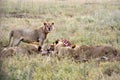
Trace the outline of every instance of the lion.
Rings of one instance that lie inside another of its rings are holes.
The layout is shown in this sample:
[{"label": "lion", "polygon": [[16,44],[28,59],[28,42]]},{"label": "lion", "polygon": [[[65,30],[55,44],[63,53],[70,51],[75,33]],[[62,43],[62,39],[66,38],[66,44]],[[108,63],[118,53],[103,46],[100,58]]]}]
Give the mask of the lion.
[{"label": "lion", "polygon": [[23,45],[12,47],[3,48],[1,52],[0,53],[0,57],[7,57],[12,56],[18,54],[22,55],[21,54],[23,55],[26,54],[30,55],[31,54],[37,54],[41,52],[39,51],[38,50],[39,45],[38,45],[31,43],[29,44]]},{"label": "lion", "polygon": [[73,49],[75,46],[71,44],[69,40],[63,39],[58,39],[54,42],[53,43],[52,49],[53,47],[54,49],[52,50],[54,50],[52,54],[56,56],[60,59],[61,58],[65,58],[66,57],[71,58],[72,56],[71,55],[73,54],[74,50]]},{"label": "lion", "polygon": [[80,45],[82,46],[75,47],[75,52],[74,57],[75,55],[78,59],[82,60],[80,59],[89,59],[87,60],[91,59],[95,59],[100,58],[100,59],[111,60],[119,57],[116,57],[119,55],[119,51],[118,50],[111,46],[106,46],[108,45],[104,46],[100,45],[101,46],[94,46]]},{"label": "lion", "polygon": [[[52,46],[52,52],[53,50],[52,54],[56,56],[60,59],[61,58],[66,58],[64,57],[72,58],[76,61],[83,61],[81,62],[86,61],[93,59],[97,59],[96,60],[98,59],[102,61],[103,60],[112,60],[112,59],[116,60],[120,60],[119,57],[120,59],[120,54],[118,50],[111,46],[105,45],[107,46],[102,45],[96,46],[97,45],[92,46],[84,45],[76,45],[72,44],[68,46],[64,45],[69,43],[63,43],[66,42],[70,42],[65,40],[66,41],[64,41],[60,39],[57,40],[54,42],[53,42]],[[50,51],[51,49],[51,48],[49,48]],[[46,49],[48,50],[48,48]]]},{"label": "lion", "polygon": [[52,44],[47,44],[43,45],[43,46],[41,50],[41,54],[44,55],[49,55],[53,53],[54,49],[54,45]]},{"label": "lion", "polygon": [[[40,46],[38,50],[40,50],[42,45],[43,45],[43,43],[46,38],[48,33],[50,33],[53,29],[53,27],[54,23],[50,23],[46,22],[48,23],[45,22],[43,27],[41,27],[37,29],[16,29],[11,31],[9,37],[9,44],[7,44],[11,47],[16,46],[18,46],[22,40],[22,42],[30,43],[35,42],[39,42],[39,46]],[[12,37],[12,41],[11,39]]]}]

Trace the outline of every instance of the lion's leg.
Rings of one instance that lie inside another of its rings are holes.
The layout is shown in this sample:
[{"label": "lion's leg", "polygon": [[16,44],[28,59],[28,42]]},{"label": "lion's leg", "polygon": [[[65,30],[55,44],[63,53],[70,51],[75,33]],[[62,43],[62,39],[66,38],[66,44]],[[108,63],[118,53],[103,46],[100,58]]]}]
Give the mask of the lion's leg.
[{"label": "lion's leg", "polygon": [[13,41],[11,41],[9,45],[9,47],[12,47],[13,45]]},{"label": "lion's leg", "polygon": [[13,39],[13,41],[11,45],[11,46],[15,47],[13,46],[18,46],[20,44],[21,40],[22,39]]},{"label": "lion's leg", "polygon": [[41,51],[43,43],[44,43],[44,40],[43,39],[39,39],[39,44],[38,51]]}]

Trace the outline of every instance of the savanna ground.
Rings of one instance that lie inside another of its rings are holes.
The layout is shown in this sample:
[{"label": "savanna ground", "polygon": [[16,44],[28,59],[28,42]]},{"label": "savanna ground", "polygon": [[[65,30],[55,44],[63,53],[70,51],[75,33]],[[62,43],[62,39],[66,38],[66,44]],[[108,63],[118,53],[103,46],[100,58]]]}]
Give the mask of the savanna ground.
[{"label": "savanna ground", "polygon": [[[8,35],[10,30],[17,28],[37,28],[42,26],[44,21],[54,22],[55,24],[55,29],[49,34],[45,43],[51,43],[57,39],[64,38],[68,39],[69,40],[74,44],[83,45],[109,45],[114,47],[120,50],[120,1],[118,0],[81,0],[82,1],[76,0],[43,0],[45,1],[39,0],[1,0],[0,5],[0,11],[1,15],[0,22],[0,47],[8,43]],[[0,80],[119,80],[120,78],[120,62],[102,62],[99,64],[94,60],[84,63],[77,63],[72,60],[73,59],[68,59],[66,58],[59,61],[56,57],[52,57],[42,56],[38,54],[36,55],[28,55],[30,56],[24,55],[25,56],[19,55],[14,55],[13,57],[9,57],[5,59],[0,61]],[[24,44],[23,42],[21,45]]]}]

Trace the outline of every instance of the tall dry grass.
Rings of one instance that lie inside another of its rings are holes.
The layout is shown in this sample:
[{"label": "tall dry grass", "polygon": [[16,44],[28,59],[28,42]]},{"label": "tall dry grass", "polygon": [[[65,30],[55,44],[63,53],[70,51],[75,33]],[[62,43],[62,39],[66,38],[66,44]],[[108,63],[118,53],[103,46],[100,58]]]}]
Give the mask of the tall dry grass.
[{"label": "tall dry grass", "polygon": [[[5,3],[3,3],[1,8],[0,8],[4,13],[2,17],[1,19],[0,17],[0,44],[4,45],[8,43],[8,37],[10,30],[17,28],[37,28],[42,26],[44,21],[48,21],[56,23],[55,24],[55,29],[48,35],[47,40],[48,43],[52,43],[55,40],[61,38],[65,38],[69,40],[74,44],[83,45],[110,45],[118,49],[120,49],[120,35],[119,37],[120,31],[120,5],[119,1],[115,2],[115,0],[106,0],[105,3],[103,0],[97,0],[99,1],[103,1],[103,2],[100,3],[90,2],[94,0],[88,0],[84,3],[80,4],[82,0],[78,2],[73,2],[73,0],[70,2],[67,0],[58,0],[47,2],[49,0],[35,0],[36,2],[32,0],[28,1],[29,0],[1,0]],[[120,63],[118,62],[102,62],[99,64],[95,61],[94,60],[90,62],[84,63],[75,63],[72,59],[68,59],[66,58],[60,61],[55,57],[42,56],[38,54],[39,55],[32,55],[26,56],[16,55],[12,57],[7,58],[1,61],[0,62],[0,80],[119,80],[120,78]],[[20,14],[30,16],[34,16],[31,18],[26,17],[24,18],[10,17],[9,18],[10,14]]]}]

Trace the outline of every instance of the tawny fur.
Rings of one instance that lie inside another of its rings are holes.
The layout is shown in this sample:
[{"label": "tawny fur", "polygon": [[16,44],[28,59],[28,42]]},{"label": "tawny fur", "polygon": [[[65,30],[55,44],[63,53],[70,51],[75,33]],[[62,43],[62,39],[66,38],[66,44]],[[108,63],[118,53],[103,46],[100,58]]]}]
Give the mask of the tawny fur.
[{"label": "tawny fur", "polygon": [[67,56],[72,57],[76,60],[80,60],[81,61],[85,59],[85,60],[89,59],[87,60],[92,59],[96,59],[94,58],[98,59],[96,58],[103,59],[109,60],[107,59],[112,60],[113,59],[120,60],[119,58],[120,58],[119,56],[120,54],[118,50],[111,46],[94,46],[80,45],[82,46],[78,45],[74,45],[68,46],[69,47],[64,46],[63,41],[62,43],[59,39],[57,42],[58,43],[54,45],[54,49],[55,47],[54,53],[58,55],[60,57],[61,56],[62,57],[66,57]]},{"label": "tawny fur", "polygon": [[116,49],[110,46],[87,46],[83,45],[83,46],[76,47],[75,50],[75,54],[74,55],[78,58],[79,56],[79,59],[84,59],[82,58],[87,59],[100,58],[106,58],[111,59],[111,60],[116,58],[117,60],[119,53],[120,52]]},{"label": "tawny fur", "polygon": [[28,43],[37,42],[39,42],[39,46],[42,46],[44,41],[46,38],[48,33],[51,32],[51,31],[53,28],[54,23],[44,23],[44,26],[39,28],[40,29],[19,29],[13,30],[10,32],[9,41],[9,46],[18,46],[19,45],[21,41]]},{"label": "tawny fur", "polygon": [[32,44],[26,44],[28,45],[24,45],[13,47],[4,48],[0,53],[0,57],[4,57],[2,58],[12,56],[16,54],[24,54],[22,55],[27,54],[32,54],[39,53],[38,49],[38,45]]}]

